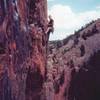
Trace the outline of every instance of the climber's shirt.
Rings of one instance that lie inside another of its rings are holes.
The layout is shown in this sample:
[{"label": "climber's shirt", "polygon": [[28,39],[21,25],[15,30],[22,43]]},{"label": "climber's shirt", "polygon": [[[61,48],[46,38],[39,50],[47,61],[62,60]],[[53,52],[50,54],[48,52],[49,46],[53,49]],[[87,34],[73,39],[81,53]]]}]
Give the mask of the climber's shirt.
[{"label": "climber's shirt", "polygon": [[53,27],[54,24],[54,20],[52,19],[51,18],[48,24],[48,27]]}]

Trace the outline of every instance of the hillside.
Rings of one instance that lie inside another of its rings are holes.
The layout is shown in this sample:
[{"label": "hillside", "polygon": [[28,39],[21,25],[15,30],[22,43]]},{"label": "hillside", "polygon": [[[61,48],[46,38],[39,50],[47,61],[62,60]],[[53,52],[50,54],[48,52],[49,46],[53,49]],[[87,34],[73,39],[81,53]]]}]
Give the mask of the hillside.
[{"label": "hillside", "polygon": [[[88,24],[84,27],[78,31],[73,35],[72,35],[65,39],[61,41],[51,41],[49,44],[48,58],[47,75],[47,80],[46,84],[48,88],[50,88],[46,94],[50,96],[50,99],[48,97],[47,100],[98,100],[100,99],[100,97],[98,94],[100,91],[99,83],[100,83],[100,41],[100,19],[97,20],[92,22]],[[98,97],[99,99],[97,99]],[[94,98],[95,96],[95,99]]]},{"label": "hillside", "polygon": [[100,100],[100,19],[95,20],[83,27],[79,30],[75,32],[75,34],[68,37],[60,41],[48,41],[48,34],[46,34],[48,29],[47,10],[47,0],[0,0],[0,100]]}]

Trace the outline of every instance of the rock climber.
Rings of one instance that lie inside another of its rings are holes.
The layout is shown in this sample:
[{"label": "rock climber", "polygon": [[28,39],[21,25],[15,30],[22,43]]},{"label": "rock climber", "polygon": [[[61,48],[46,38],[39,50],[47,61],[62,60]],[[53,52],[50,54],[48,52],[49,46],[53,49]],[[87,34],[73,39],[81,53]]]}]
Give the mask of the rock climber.
[{"label": "rock climber", "polygon": [[47,34],[47,40],[49,40],[50,33],[53,33],[54,31],[54,21],[51,16],[50,14],[49,17],[49,21],[48,22],[46,34]]}]

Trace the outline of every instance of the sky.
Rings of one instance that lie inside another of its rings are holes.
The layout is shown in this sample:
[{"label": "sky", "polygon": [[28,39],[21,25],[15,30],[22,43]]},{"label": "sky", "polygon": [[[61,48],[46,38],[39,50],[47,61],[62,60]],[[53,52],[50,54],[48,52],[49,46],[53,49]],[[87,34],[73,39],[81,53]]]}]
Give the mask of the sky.
[{"label": "sky", "polygon": [[55,30],[53,34],[51,32],[50,39],[51,40],[61,40],[72,34],[83,26],[85,26],[85,25],[93,20],[95,20],[99,18],[100,18],[100,0],[47,0],[48,2],[48,15],[52,15],[52,17],[54,20],[54,26]]}]

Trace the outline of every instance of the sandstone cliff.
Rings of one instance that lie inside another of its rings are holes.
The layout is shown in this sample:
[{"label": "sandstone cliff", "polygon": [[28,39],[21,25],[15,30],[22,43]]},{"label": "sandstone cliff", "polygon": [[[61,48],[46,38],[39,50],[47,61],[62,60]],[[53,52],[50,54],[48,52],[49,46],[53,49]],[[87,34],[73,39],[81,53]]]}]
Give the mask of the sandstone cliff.
[{"label": "sandstone cliff", "polygon": [[48,51],[47,53],[47,40],[45,32],[47,28],[47,0],[0,0],[0,100],[100,100],[100,60],[99,62],[100,56],[100,19],[92,22],[78,31],[76,31],[74,35],[72,35],[65,39],[61,41],[50,41]]},{"label": "sandstone cliff", "polygon": [[45,78],[46,60],[46,37],[45,32],[47,20],[47,1],[45,0],[0,0],[0,100],[40,100],[42,92],[43,83]]},{"label": "sandstone cliff", "polygon": [[100,56],[100,19],[97,19],[99,20],[93,21],[78,31],[76,31],[74,35],[72,35],[65,39],[61,41],[51,41],[49,44],[48,65],[47,68],[47,82],[45,83],[46,89],[45,87],[46,93],[46,100],[99,100],[100,98]]}]

